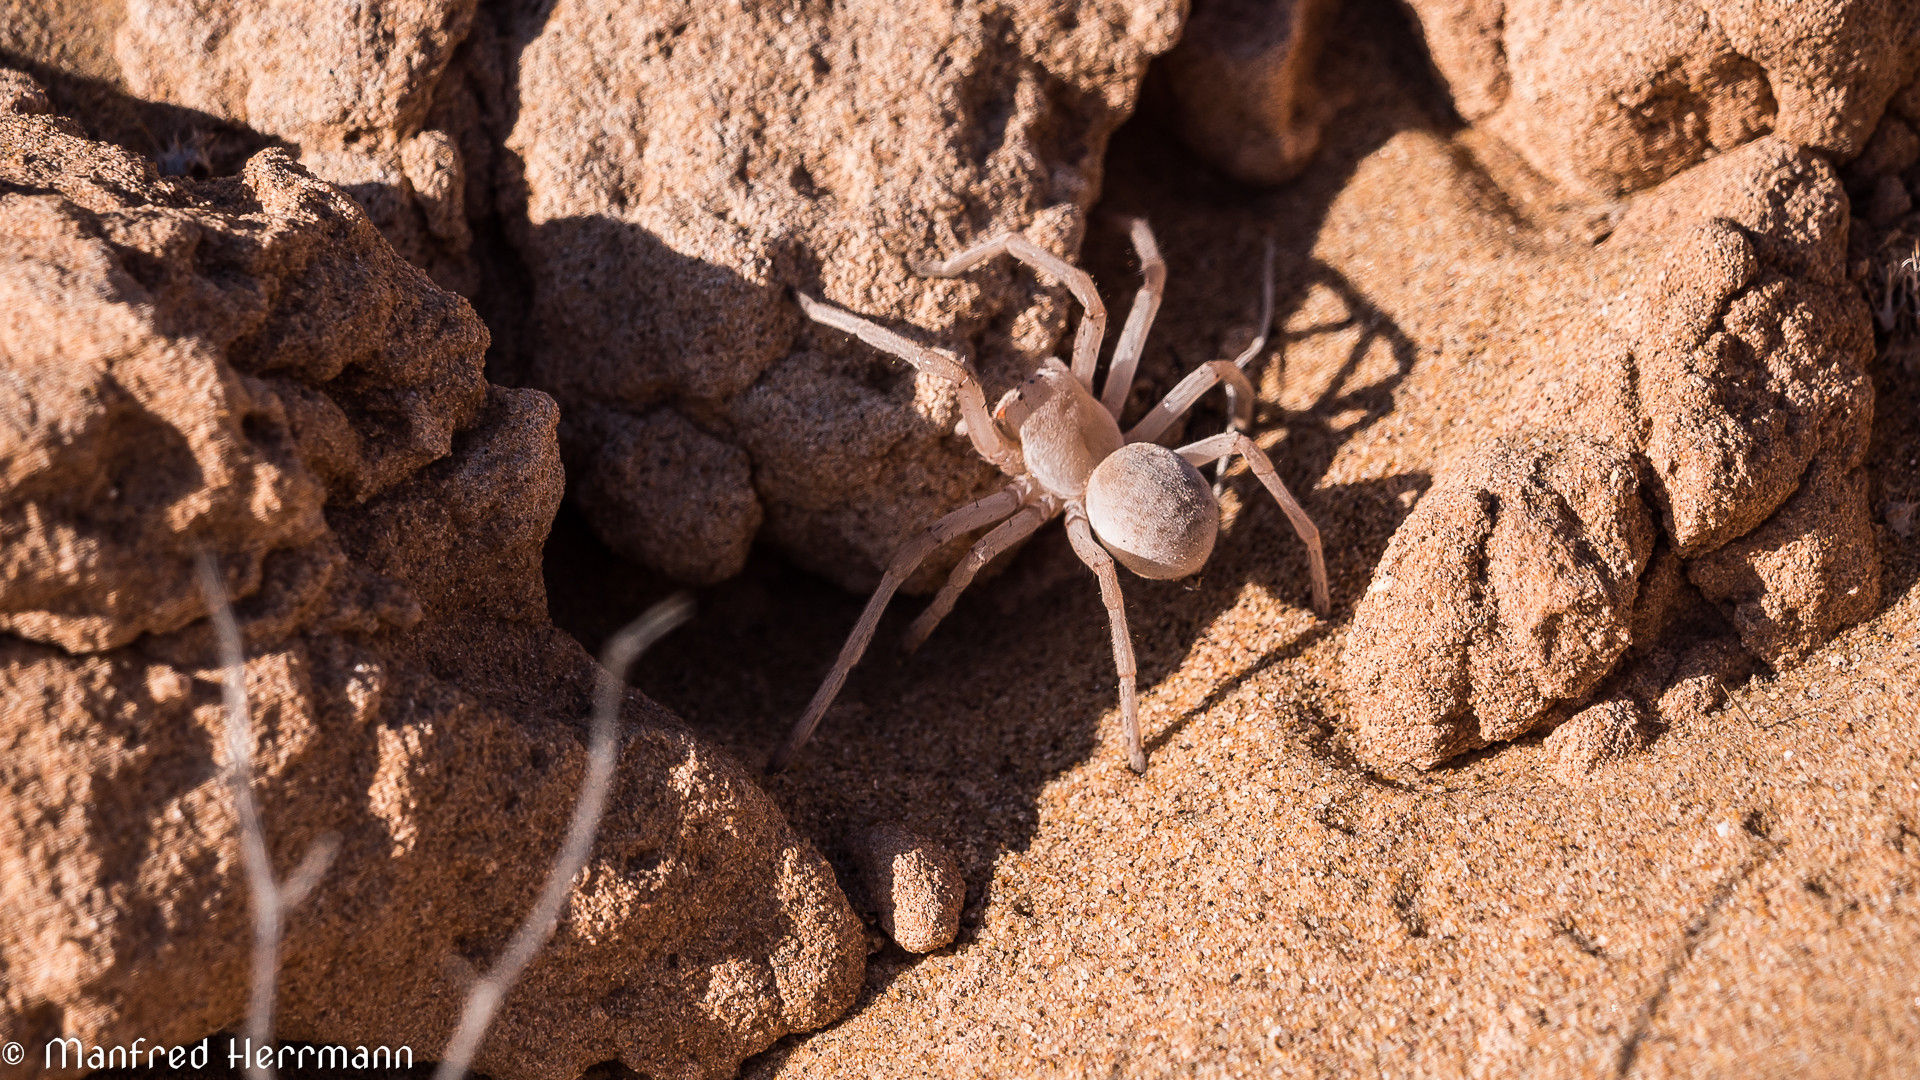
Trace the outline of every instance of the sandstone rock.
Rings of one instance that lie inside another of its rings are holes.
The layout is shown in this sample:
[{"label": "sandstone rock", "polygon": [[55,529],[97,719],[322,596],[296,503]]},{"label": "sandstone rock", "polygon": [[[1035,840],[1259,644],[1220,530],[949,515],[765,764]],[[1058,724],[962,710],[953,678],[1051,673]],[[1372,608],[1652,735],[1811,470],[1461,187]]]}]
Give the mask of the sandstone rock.
[{"label": "sandstone rock", "polygon": [[[459,361],[484,347],[485,331],[462,303],[435,290],[389,251],[348,199],[302,173],[277,151],[261,155],[244,174],[191,193],[130,154],[75,137],[48,119],[10,119],[0,172],[16,189],[0,198],[7,266],[0,346],[14,375],[5,392],[5,575],[0,628],[78,652],[105,649],[178,629],[204,612],[190,567],[203,546],[220,557],[236,596],[256,592],[269,554],[288,564],[330,559],[320,507],[330,493],[360,501],[447,450],[452,428],[469,421],[485,390],[477,368]],[[337,381],[339,400],[313,398],[305,386]],[[332,574],[318,571],[309,591],[323,591]]]},{"label": "sandstone rock", "polygon": [[1344,663],[1349,704],[1363,740],[1378,756],[1429,766],[1457,753],[1524,734],[1588,696],[1628,647],[1638,580],[1652,553],[1655,525],[1640,493],[1638,467],[1629,454],[1587,440],[1540,431],[1507,436],[1467,459],[1428,493],[1396,533],[1355,616]]},{"label": "sandstone rock", "polygon": [[[905,535],[992,484],[996,474],[951,433],[958,414],[950,387],[902,370],[841,335],[804,328],[786,290],[796,285],[913,334],[970,348],[993,394],[1023,378],[1062,340],[1068,313],[1063,290],[1003,261],[951,282],[916,278],[907,266],[1007,228],[1071,257],[1078,249],[1108,136],[1131,109],[1148,59],[1172,45],[1182,7],[1153,0],[1035,0],[1007,10],[927,4],[797,8],[561,0],[538,22],[510,27],[518,74],[503,203],[533,281],[532,354],[527,383],[553,393],[569,417],[589,405],[641,418],[668,404],[712,437],[745,451],[768,538],[792,558],[851,587],[867,588]],[[582,504],[605,530],[625,520],[624,550],[649,551],[634,514],[583,491]],[[753,515],[737,513],[711,542],[729,552],[752,540]],[[568,457],[591,473],[603,451],[566,431]],[[945,572],[936,559],[921,575],[929,583]]]},{"label": "sandstone rock", "polygon": [[1722,637],[1703,640],[1688,647],[1679,657],[1654,705],[1661,724],[1668,728],[1702,722],[1725,702],[1730,687],[1750,674],[1753,662],[1734,639]]},{"label": "sandstone rock", "polygon": [[[1814,455],[1829,450],[1856,453],[1864,444],[1873,401],[1863,362],[1870,348],[1862,329],[1864,308],[1850,291],[1800,282],[1776,272],[1761,276],[1750,255],[1744,265],[1747,281],[1722,276],[1714,255],[1724,247],[1746,252],[1746,240],[1723,225],[1693,231],[1669,250],[1655,285],[1636,298],[1651,317],[1640,320],[1633,351],[1648,430],[1645,449],[1666,494],[1666,526],[1683,558],[1712,550],[1756,527],[1793,492]],[[1706,317],[1686,327],[1676,325],[1690,306]]]},{"label": "sandstone rock", "polygon": [[1614,698],[1581,710],[1547,736],[1543,746],[1554,759],[1554,769],[1561,779],[1572,782],[1592,774],[1608,763],[1622,759],[1645,747],[1648,739],[1639,705],[1630,698]]},{"label": "sandstone rock", "polygon": [[1881,568],[1870,517],[1866,476],[1855,462],[1822,458],[1813,464],[1795,495],[1760,528],[1689,564],[1689,576],[1708,598],[1731,607],[1732,620],[1748,650],[1777,668],[1797,662],[1841,628],[1862,621],[1880,608]]},{"label": "sandstone rock", "polygon": [[0,69],[0,113],[10,113],[22,115],[38,115],[51,113],[52,109],[44,90],[27,75],[10,69]]},{"label": "sandstone rock", "polygon": [[924,953],[950,945],[957,934],[966,888],[957,860],[944,846],[896,825],[878,824],[864,831],[856,840],[856,856],[869,902],[886,934],[908,952]]},{"label": "sandstone rock", "polygon": [[1889,98],[1920,69],[1920,8],[1894,0],[1856,0],[1815,7],[1777,0],[1720,0],[1702,6],[1724,29],[1736,49],[1765,69],[1779,109],[1774,134],[1793,144],[1817,148],[1844,158],[1854,156],[1872,133]]},{"label": "sandstone rock", "polygon": [[1212,0],[1196,3],[1178,44],[1162,61],[1175,106],[1177,132],[1198,155],[1237,179],[1252,184],[1277,184],[1298,175],[1319,148],[1322,127],[1332,111],[1314,78],[1323,27],[1331,8],[1331,0],[1292,0],[1282,3],[1253,3],[1246,0]]},{"label": "sandstone rock", "polygon": [[1889,104],[1892,110],[1912,124],[1920,125],[1920,73],[1911,79],[1896,93]]},{"label": "sandstone rock", "polygon": [[[86,65],[39,38],[17,43],[39,62],[228,129],[217,133],[177,118],[164,151],[172,174],[219,172],[234,140],[280,140],[311,172],[348,192],[399,253],[454,291],[480,296],[505,343],[494,358],[501,379],[550,391],[562,402],[569,464],[591,473],[601,449],[578,437],[571,418],[593,407],[641,419],[667,406],[744,456],[761,515],[734,511],[707,524],[719,555],[710,566],[654,565],[702,581],[724,570],[764,524],[770,540],[802,564],[864,589],[905,535],[995,480],[956,437],[951,388],[903,373],[854,344],[801,331],[785,290],[802,284],[854,309],[970,348],[995,390],[1023,378],[1061,340],[1068,318],[1064,289],[1006,265],[940,284],[914,279],[906,264],[1000,229],[1019,228],[1068,256],[1077,252],[1108,135],[1131,110],[1149,58],[1172,46],[1184,8],[1171,0],[1032,0],[1015,11],[941,7],[766,10],[721,5],[573,4],[479,9],[473,0],[380,0],[319,26],[289,0],[207,6],[185,0],[140,0],[80,18],[88,34],[112,43]],[[600,504],[603,486],[579,499],[618,550],[659,553],[630,506]],[[115,128],[129,146],[154,137],[133,118]],[[935,557],[910,586],[936,581],[951,558]]]},{"label": "sandstone rock", "polygon": [[1692,613],[1689,609],[1704,605],[1704,600],[1686,579],[1684,563],[1663,540],[1657,544],[1639,583],[1629,629],[1634,653],[1642,654],[1651,651],[1674,622]]},{"label": "sandstone rock", "polygon": [[731,577],[742,569],[763,513],[751,482],[747,453],[705,432],[668,407],[638,418],[624,412],[591,412],[577,424],[597,428],[597,435],[584,441],[597,448],[578,484],[578,497],[592,530],[616,553],[686,581],[707,585]]},{"label": "sandstone rock", "polygon": [[1771,130],[1786,141],[1848,158],[1861,151],[1891,97],[1920,64],[1920,8],[1887,0],[1860,0],[1812,7],[1761,0],[1617,0],[1566,7],[1536,0],[1409,0],[1460,113],[1508,141],[1537,169],[1575,190],[1608,197],[1650,186]]},{"label": "sandstone rock", "polygon": [[357,6],[339,17],[319,18],[299,0],[257,0],[213,6],[186,0],[133,0],[112,32],[120,79],[140,98],[179,105],[290,143],[311,172],[348,190],[402,255],[450,286],[469,292],[476,282],[465,259],[470,241],[464,218],[460,151],[450,133],[433,128],[442,77],[473,23],[477,0],[381,0]]},{"label": "sandstone rock", "polygon": [[1890,225],[1908,213],[1914,205],[1904,180],[1897,176],[1881,176],[1876,181],[1864,216],[1874,225]]},{"label": "sandstone rock", "polygon": [[[1615,238],[1629,247],[1659,237],[1669,254],[1629,303],[1623,331],[1631,343],[1646,433],[1645,452],[1658,478],[1667,535],[1710,600],[1734,606],[1734,621],[1749,649],[1770,663],[1793,662],[1840,627],[1863,618],[1878,606],[1880,565],[1870,543],[1837,550],[1872,533],[1860,474],[1872,417],[1874,392],[1864,369],[1872,350],[1867,310],[1857,291],[1842,276],[1846,231],[1846,201],[1830,168],[1769,138],[1700,167],[1650,195],[1625,217]],[[1789,569],[1784,545],[1801,555],[1835,551]],[[1712,223],[1686,227],[1686,216]]]},{"label": "sandstone rock", "polygon": [[[1792,664],[1839,629],[1876,611],[1881,589],[1861,466],[1873,413],[1873,389],[1864,369],[1872,348],[1866,305],[1844,275],[1848,203],[1832,168],[1812,154],[1769,136],[1692,169],[1637,199],[1593,257],[1624,290],[1594,297],[1591,324],[1573,323],[1555,345],[1562,351],[1522,380],[1511,415],[1606,443],[1649,477],[1645,498],[1659,511],[1661,544],[1632,608],[1629,632],[1638,655],[1661,647],[1671,625],[1703,627],[1704,603],[1716,604],[1749,652],[1772,665]],[[1357,722],[1391,756],[1427,763],[1530,727],[1507,695],[1480,690],[1507,670],[1463,646],[1489,618],[1474,584],[1487,513],[1450,489],[1429,514],[1423,505],[1402,525],[1374,582],[1400,579],[1396,560],[1413,569],[1417,584],[1408,602],[1444,608],[1461,598],[1459,612],[1399,610],[1370,598],[1359,607],[1347,660]],[[1624,675],[1640,708],[1654,709],[1668,691],[1732,665],[1677,675],[1677,653],[1647,658]],[[1557,633],[1572,640],[1618,634],[1618,613],[1572,609]],[[1556,577],[1561,556],[1515,549],[1513,576]],[[1676,714],[1700,715],[1718,692],[1702,683],[1674,698]],[[1622,658],[1592,653],[1582,680],[1589,690]],[[1609,528],[1634,530],[1642,512],[1621,503]]]},{"label": "sandstone rock", "polygon": [[[324,832],[340,837],[338,857],[286,928],[277,1035],[324,1043],[408,1045],[428,1059],[450,1038],[466,985],[494,961],[533,901],[567,826],[586,760],[577,729],[588,708],[595,665],[548,621],[539,556],[563,489],[554,403],[541,392],[490,387],[480,375],[487,334],[469,307],[394,255],[353,202],[273,149],[235,175],[202,183],[161,178],[150,164],[45,116],[0,115],[0,290],[1,521],[8,530],[0,571],[0,744],[9,808],[0,825],[0,1037],[37,1044],[57,1032],[100,1043],[187,1042],[240,1021],[253,933],[223,761],[218,670],[191,561],[202,548],[217,554],[245,634],[256,796],[281,874]],[[740,771],[636,692],[623,702],[626,738],[606,819],[553,938],[505,1004],[476,1065],[491,1076],[569,1078],[607,1059],[653,1075],[723,1075],[788,1032],[824,1025],[851,1004],[864,968],[863,931],[826,864]]]},{"label": "sandstone rock", "polygon": [[1848,174],[1871,178],[1897,175],[1904,172],[1920,160],[1920,136],[1911,124],[1891,112],[1886,115],[1860,155],[1848,167]]}]

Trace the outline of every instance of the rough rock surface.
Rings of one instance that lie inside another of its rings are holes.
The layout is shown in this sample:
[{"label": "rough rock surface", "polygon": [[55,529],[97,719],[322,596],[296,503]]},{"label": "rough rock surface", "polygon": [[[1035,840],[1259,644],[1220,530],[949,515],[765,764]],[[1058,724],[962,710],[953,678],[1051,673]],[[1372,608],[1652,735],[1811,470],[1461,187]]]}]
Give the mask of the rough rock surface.
[{"label": "rough rock surface", "polygon": [[[410,1045],[428,1056],[450,1036],[465,983],[493,960],[529,906],[565,830],[585,762],[579,737],[595,667],[547,618],[539,555],[562,491],[554,403],[540,392],[489,387],[480,374],[486,332],[468,306],[395,256],[353,201],[271,149],[234,175],[202,183],[160,177],[148,160],[80,137],[69,120],[0,114],[0,511],[7,562],[0,569],[0,787],[0,1037],[36,1045],[56,1032],[99,1043],[194,1040],[241,1018],[252,931],[230,800],[220,779],[218,674],[190,560],[202,548],[219,558],[246,638],[257,797],[283,874],[321,833],[338,834],[341,852],[287,931],[278,1035],[322,1042]],[[864,961],[861,928],[822,860],[735,766],[636,693],[624,705],[629,734],[595,852],[553,939],[508,1001],[478,1062],[491,1075],[566,1078],[609,1058],[654,1075],[724,1075],[786,1033],[827,1023],[851,1003]]]},{"label": "rough rock surface", "polygon": [[[1517,392],[1512,416],[1602,440],[1648,471],[1647,499],[1659,512],[1665,579],[1640,617],[1635,646],[1653,647],[1679,571],[1727,616],[1749,653],[1776,667],[1794,663],[1837,631],[1878,610],[1881,588],[1861,465],[1871,425],[1874,395],[1865,370],[1873,349],[1866,306],[1844,272],[1848,204],[1834,170],[1816,155],[1769,136],[1689,170],[1638,199],[1593,256],[1625,289],[1593,296],[1590,318],[1572,321]],[[1409,632],[1440,635],[1416,647],[1417,662],[1405,668],[1399,651],[1410,639],[1385,632],[1403,620],[1377,597],[1379,580],[1408,578],[1393,568],[1396,558],[1419,570],[1409,581],[1413,596],[1456,591],[1472,580],[1473,514],[1454,500],[1416,511],[1396,537],[1368,598],[1358,608],[1348,656],[1356,720],[1380,752],[1427,763],[1482,742],[1438,739],[1434,727],[1452,706],[1415,705],[1409,693],[1456,702],[1445,690],[1491,677],[1477,657],[1460,650],[1440,618]],[[1617,617],[1573,612],[1563,635],[1608,635],[1618,630]],[[1506,738],[1525,730],[1498,704],[1480,720],[1481,739]],[[1621,655],[1589,655],[1583,694],[1611,672]],[[1543,554],[1526,556],[1527,574],[1553,576],[1558,563]],[[1402,693],[1392,689],[1399,670],[1423,671],[1423,681]],[[1661,693],[1655,688],[1640,695],[1650,705]]]},{"label": "rough rock surface", "polygon": [[[1000,230],[1017,229],[1070,258],[1078,252],[1109,134],[1131,109],[1148,60],[1173,44],[1182,5],[1158,0],[1035,0],[1007,7],[923,3],[796,7],[565,1],[508,31],[518,63],[509,174],[501,189],[533,286],[528,382],[560,400],[567,456],[592,471],[602,451],[572,419],[587,405],[643,416],[679,415],[676,423],[746,452],[751,475],[728,474],[715,495],[731,506],[759,499],[766,537],[797,562],[850,586],[869,586],[905,535],[982,490],[997,475],[951,433],[958,412],[949,386],[911,374],[841,334],[804,327],[787,289],[796,285],[920,337],[969,347],[993,396],[1023,377],[1062,340],[1069,313],[1063,290],[1004,260],[952,282],[917,279],[907,262],[945,255]],[[584,491],[579,500],[604,531],[625,520],[628,550],[648,551],[637,522],[670,512],[672,491],[629,491],[615,508]],[[753,537],[754,515],[732,514],[721,551],[743,546]]]},{"label": "rough rock surface", "polygon": [[1497,442],[1439,481],[1396,533],[1355,616],[1348,642],[1347,680],[1361,737],[1378,756],[1429,766],[1458,753],[1525,734],[1591,693],[1629,646],[1638,579],[1653,552],[1653,517],[1641,497],[1638,469],[1630,455],[1586,440],[1544,432],[1522,432]]},{"label": "rough rock surface", "polygon": [[575,426],[592,450],[579,470],[578,499],[595,534],[614,552],[684,581],[707,585],[731,577],[744,566],[752,539],[762,519],[762,508],[751,484],[750,463],[746,452],[705,432],[670,408],[641,416],[587,407]]},{"label": "rough rock surface", "polygon": [[885,933],[909,953],[925,953],[950,945],[957,934],[966,889],[958,862],[944,846],[895,824],[878,824],[863,831],[856,841],[856,859],[869,903]]},{"label": "rough rock surface", "polygon": [[1920,66],[1920,8],[1904,0],[1855,0],[1814,6],[1767,0],[1612,0],[1568,6],[1537,0],[1410,0],[1437,66],[1463,116],[1512,144],[1534,168],[1571,188],[1595,195],[1616,195],[1650,186],[1769,130],[1789,142],[1849,158],[1864,147],[1889,100]]},{"label": "rough rock surface", "polygon": [[1731,608],[1731,618],[1748,650],[1777,668],[1795,663],[1842,628],[1861,621],[1881,606],[1881,569],[1868,504],[1866,475],[1860,468],[1819,460],[1809,469],[1798,492],[1759,529],[1691,562],[1688,574],[1706,596]]},{"label": "rough rock surface", "polygon": [[0,112],[28,115],[48,114],[52,111],[51,105],[43,89],[29,77],[23,73],[7,69],[0,69]]},{"label": "rough rock surface", "polygon": [[[1788,663],[1879,606],[1879,562],[1870,545],[1861,466],[1873,415],[1873,392],[1865,370],[1872,353],[1869,313],[1843,268],[1848,223],[1847,200],[1831,167],[1770,137],[1683,174],[1634,205],[1608,243],[1654,256],[1623,303],[1617,338],[1595,354],[1611,358],[1588,369],[1573,421],[1588,430],[1605,431],[1644,453],[1655,474],[1665,534],[1709,599],[1728,606],[1749,650],[1771,664]],[[1558,409],[1563,395],[1542,393],[1539,411]]]},{"label": "rough rock surface", "polygon": [[1174,102],[1173,127],[1198,155],[1235,178],[1250,184],[1276,184],[1293,178],[1307,165],[1320,145],[1322,129],[1333,110],[1315,76],[1323,31],[1331,5],[1330,0],[1289,0],[1275,4],[1244,0],[1203,0],[1195,4],[1179,42],[1161,64]]},{"label": "rough rock surface", "polygon": [[1555,757],[1555,770],[1563,780],[1576,781],[1592,774],[1605,765],[1622,759],[1645,747],[1649,740],[1640,706],[1630,698],[1615,698],[1582,709],[1550,733],[1544,741],[1544,748]]},{"label": "rough rock surface", "polygon": [[119,77],[138,98],[177,105],[288,143],[310,172],[349,191],[399,252],[449,287],[470,292],[475,282],[465,259],[471,241],[465,214],[466,181],[461,149],[445,127],[457,122],[439,83],[474,20],[476,0],[383,0],[357,5],[336,17],[318,17],[302,0],[257,0],[209,5],[188,0],[132,0],[111,32]]}]

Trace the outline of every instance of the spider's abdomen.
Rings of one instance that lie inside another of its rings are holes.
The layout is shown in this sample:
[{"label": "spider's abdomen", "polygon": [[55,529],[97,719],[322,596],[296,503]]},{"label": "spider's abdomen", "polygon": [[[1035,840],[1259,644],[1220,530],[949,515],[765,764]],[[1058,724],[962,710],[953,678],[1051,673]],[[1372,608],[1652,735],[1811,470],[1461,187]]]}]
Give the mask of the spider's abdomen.
[{"label": "spider's abdomen", "polygon": [[1097,537],[1116,559],[1139,576],[1152,579],[1176,579],[1197,572],[1209,558],[1218,532],[1219,509],[1207,482],[1196,468],[1172,450],[1149,442],[1126,445],[1099,462],[1088,482],[1085,498],[1089,522]]}]

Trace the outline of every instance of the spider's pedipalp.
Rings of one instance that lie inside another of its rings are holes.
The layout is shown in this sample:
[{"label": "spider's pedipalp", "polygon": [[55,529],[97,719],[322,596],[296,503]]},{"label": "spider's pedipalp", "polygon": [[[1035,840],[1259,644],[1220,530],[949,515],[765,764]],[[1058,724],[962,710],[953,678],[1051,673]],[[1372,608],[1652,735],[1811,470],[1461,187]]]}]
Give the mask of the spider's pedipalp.
[{"label": "spider's pedipalp", "polygon": [[1330,613],[1330,591],[1321,540],[1317,528],[1278,475],[1267,455],[1252,439],[1239,432],[1226,432],[1179,448],[1177,454],[1196,465],[1238,453],[1246,459],[1251,469],[1279,504],[1308,550],[1314,610],[1323,617]]}]

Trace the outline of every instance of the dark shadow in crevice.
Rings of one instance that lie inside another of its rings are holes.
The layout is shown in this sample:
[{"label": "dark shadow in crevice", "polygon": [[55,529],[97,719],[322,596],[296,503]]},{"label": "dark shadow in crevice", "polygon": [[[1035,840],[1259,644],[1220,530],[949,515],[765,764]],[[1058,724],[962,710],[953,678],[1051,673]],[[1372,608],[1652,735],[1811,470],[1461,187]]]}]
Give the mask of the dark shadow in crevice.
[{"label": "dark shadow in crevice", "polygon": [[297,157],[298,147],[240,124],[191,108],[138,98],[109,82],[67,71],[0,47],[0,65],[27,73],[44,88],[55,114],[76,119],[89,136],[155,161],[161,173],[199,180],[238,174],[247,159],[264,149],[278,145]]},{"label": "dark shadow in crevice", "polygon": [[475,271],[471,302],[491,333],[484,374],[490,382],[509,387],[525,386],[533,348],[533,280],[518,244],[528,218],[523,162],[506,143],[521,115],[517,74],[521,52],[540,34],[553,6],[552,0],[481,0],[468,35],[450,61],[436,107],[460,118],[457,131],[468,176],[466,195],[467,223],[471,238],[468,258]]},{"label": "dark shadow in crevice", "polygon": [[1920,333],[1906,332],[1879,339],[1876,359],[1869,371],[1877,393],[1867,461],[1871,483],[1869,505],[1881,543],[1883,559],[1883,610],[1896,604],[1920,584],[1920,461],[1915,460],[1920,454]]}]

